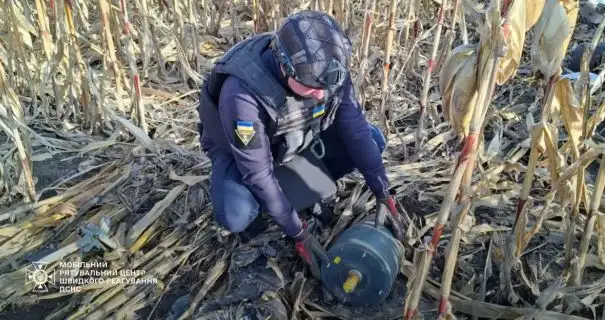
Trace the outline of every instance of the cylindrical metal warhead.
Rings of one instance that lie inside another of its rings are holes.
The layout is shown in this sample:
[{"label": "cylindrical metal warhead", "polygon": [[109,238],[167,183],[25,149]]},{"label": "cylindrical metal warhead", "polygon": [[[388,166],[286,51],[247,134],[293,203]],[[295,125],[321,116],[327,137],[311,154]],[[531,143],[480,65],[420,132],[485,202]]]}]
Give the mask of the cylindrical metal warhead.
[{"label": "cylindrical metal warhead", "polygon": [[330,264],[322,265],[321,278],[324,285],[334,296],[338,300],[344,303],[359,305],[375,304],[384,300],[389,294],[399,271],[400,263],[404,253],[403,246],[397,242],[390,231],[383,227],[377,228],[374,224],[374,218],[373,214],[359,223],[355,224],[338,236],[327,251],[330,259]]}]

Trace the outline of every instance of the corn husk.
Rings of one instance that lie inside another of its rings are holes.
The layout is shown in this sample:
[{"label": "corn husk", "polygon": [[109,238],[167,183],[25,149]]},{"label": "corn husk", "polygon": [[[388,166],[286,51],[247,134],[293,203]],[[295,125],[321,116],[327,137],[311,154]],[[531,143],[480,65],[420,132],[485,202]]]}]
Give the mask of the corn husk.
[{"label": "corn husk", "polygon": [[545,78],[549,78],[560,72],[560,67],[568,47],[576,23],[578,12],[578,2],[570,0],[561,1],[557,0],[547,0],[542,13],[536,25],[535,32],[531,49],[531,58],[533,70],[538,70],[543,74]]},{"label": "corn husk", "polygon": [[453,50],[445,62],[443,67],[439,75],[439,86],[443,96],[444,116],[446,120],[450,122],[455,132],[464,137],[469,133],[470,123],[477,97],[476,74],[477,55],[476,45],[461,45]]},{"label": "corn husk", "polygon": [[[542,14],[545,4],[547,0],[532,0],[528,1],[522,1],[525,5],[526,9],[525,20],[525,30],[527,31],[531,29],[537,22]],[[518,2],[520,1],[515,1]]]}]

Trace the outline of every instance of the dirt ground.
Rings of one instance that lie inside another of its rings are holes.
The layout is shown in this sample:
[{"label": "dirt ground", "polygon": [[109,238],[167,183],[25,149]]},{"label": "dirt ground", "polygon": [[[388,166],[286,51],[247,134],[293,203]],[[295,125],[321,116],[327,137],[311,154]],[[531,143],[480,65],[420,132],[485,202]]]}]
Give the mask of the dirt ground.
[{"label": "dirt ground", "polygon": [[[55,185],[77,174],[79,165],[87,159],[75,153],[61,153],[53,156],[52,158],[33,162],[33,169],[37,180],[36,185],[36,191],[47,190],[42,193],[40,200],[57,195],[57,191],[53,189]],[[377,306],[349,307],[336,306],[333,301],[324,305],[332,312],[336,313],[347,319],[371,319],[377,313],[383,314],[387,319],[400,317],[406,293],[406,281],[400,274],[393,285],[391,293],[383,303]],[[171,309],[177,300],[185,295],[192,295],[191,284],[199,280],[194,274],[185,272],[170,284],[170,290],[166,292],[152,312],[153,307],[149,306],[137,311],[138,316],[143,319],[163,320],[168,319]],[[18,320],[25,319],[32,320],[45,319],[47,315],[75,299],[69,296],[59,298],[40,301],[30,306],[13,305],[11,309],[0,312],[0,320]],[[267,274],[266,267],[262,266],[263,261],[235,271],[238,275],[230,275],[234,278],[244,279],[252,275],[266,274],[265,278],[277,280],[277,276],[273,273]],[[227,299],[246,301],[246,297],[252,297],[262,294],[262,284],[254,283],[250,285],[243,284],[236,289],[236,293]],[[434,302],[426,300],[421,302],[421,309],[425,314],[426,319],[433,319],[437,314],[437,306]],[[416,200],[410,198],[406,205],[408,210],[430,212],[435,208],[426,208]],[[205,302],[209,307],[209,312],[216,312],[217,320],[221,307],[212,306],[217,300],[219,305],[225,302],[225,297],[218,296]],[[46,246],[27,256],[26,260],[33,261],[53,251]],[[318,285],[309,298],[317,301],[318,305],[323,305],[324,293]],[[34,148],[34,154],[46,152],[43,148]],[[72,180],[75,182],[87,179],[87,174]],[[288,283],[291,279],[286,278],[284,282]],[[268,285],[265,289],[272,286]]]}]

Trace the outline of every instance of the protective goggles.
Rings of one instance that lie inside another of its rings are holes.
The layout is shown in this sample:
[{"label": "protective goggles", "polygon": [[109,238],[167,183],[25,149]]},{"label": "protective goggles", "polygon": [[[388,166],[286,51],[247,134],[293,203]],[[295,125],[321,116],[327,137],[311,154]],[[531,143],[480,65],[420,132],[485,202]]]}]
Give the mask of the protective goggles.
[{"label": "protective goggles", "polygon": [[293,64],[289,56],[285,51],[279,37],[276,35],[275,37],[277,41],[276,45],[279,61],[288,76],[297,82],[309,88],[323,90],[329,90],[333,91],[342,86],[346,78],[348,72],[346,67],[339,61],[335,59],[330,59],[325,68],[318,77],[310,72],[304,75],[297,74]]}]

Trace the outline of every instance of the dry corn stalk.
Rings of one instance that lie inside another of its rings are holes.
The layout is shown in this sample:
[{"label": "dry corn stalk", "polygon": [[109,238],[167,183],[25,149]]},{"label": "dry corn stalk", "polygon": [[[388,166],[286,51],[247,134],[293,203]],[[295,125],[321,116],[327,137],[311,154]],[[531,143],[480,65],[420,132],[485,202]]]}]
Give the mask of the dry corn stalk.
[{"label": "dry corn stalk", "polygon": [[[516,43],[510,39],[511,32],[524,34],[525,30],[522,24],[517,23],[519,16],[524,18],[525,8],[518,3],[522,2],[521,1],[504,2],[502,9],[504,13],[501,34],[496,32],[500,28],[492,28],[492,32],[488,34],[486,29],[482,30],[482,39],[488,39],[483,44],[483,48],[494,46],[491,51],[493,55],[488,58],[481,56],[480,60],[491,64],[492,69],[487,85],[484,81],[479,89],[480,94],[478,98],[484,105],[481,122],[485,116],[494,87],[500,81],[504,82],[516,72],[517,64],[507,65],[507,59],[512,55],[505,55],[516,49],[510,46],[516,44],[522,48],[523,43]],[[447,319],[454,317],[449,302],[449,298],[457,257],[458,248],[461,235],[460,224],[470,211],[472,198],[480,184],[471,189],[472,177],[477,156],[477,149],[478,143],[474,142],[462,179],[462,183],[458,200],[460,211],[453,219],[453,236],[447,249],[446,256],[446,265],[442,280],[442,295],[439,310],[439,319]],[[478,124],[477,111],[473,109],[474,114],[469,129],[469,133],[479,132],[483,131],[483,125]],[[492,11],[492,19],[488,18],[487,23],[495,21],[498,15]],[[508,44],[508,49],[504,54],[500,51],[502,46]],[[509,73],[507,77],[501,77],[503,70]],[[466,137],[466,132],[461,133]],[[521,48],[516,52],[522,52]]]},{"label": "dry corn stalk", "polygon": [[374,20],[374,14],[376,7],[377,0],[366,0],[366,4],[371,1],[369,12],[367,8],[366,9],[364,20],[363,35],[362,40],[361,51],[361,58],[360,62],[358,78],[355,90],[358,94],[358,98],[360,102],[363,106],[365,101],[362,88],[365,79],[365,75],[368,63],[368,56],[373,24]]},{"label": "dry corn stalk", "polygon": [[[594,188],[592,200],[590,206],[588,221],[585,228],[581,246],[579,265],[580,270],[576,284],[580,283],[586,257],[588,250],[588,244],[592,238],[593,229],[596,227],[597,231],[597,254],[601,263],[605,264],[605,253],[604,249],[605,241],[605,215],[599,210],[605,186],[605,158],[601,158],[600,163],[599,171]],[[605,20],[603,20],[597,29],[591,45],[584,53],[582,60],[581,67],[583,83],[582,89],[584,95],[590,98],[590,94],[588,91],[588,62],[603,34],[605,27]],[[592,134],[595,128],[595,125],[601,117],[601,112],[605,107],[605,100],[597,111],[591,118],[584,122],[582,134],[585,138]],[[590,108],[589,98],[584,108]],[[582,120],[586,119],[585,114]]]},{"label": "dry corn stalk", "polygon": [[[448,2],[447,0],[442,0],[438,13],[438,20],[431,55],[424,73],[422,94],[420,102],[420,109],[419,122],[416,134],[416,145],[415,147],[417,151],[421,151],[421,144],[423,139],[422,134],[424,127],[424,120],[426,116],[426,112],[428,99],[428,92],[430,88],[431,78],[432,73],[436,65],[436,59],[440,41],[445,16],[445,12]],[[453,17],[454,21],[455,17]]]},{"label": "dry corn stalk", "polygon": [[604,263],[605,265],[605,213],[599,212],[597,213],[596,222],[598,234],[597,241],[597,251],[599,259],[603,265]]},{"label": "dry corn stalk", "polygon": [[[577,185],[575,201],[572,218],[572,229],[568,230],[568,247],[566,247],[566,263],[569,267],[567,271],[569,278],[569,283],[572,285],[580,286],[582,282],[582,278],[589,246],[593,230],[596,223],[596,213],[600,204],[603,191],[603,184],[601,170],[599,172],[593,193],[592,201],[588,199],[588,193],[585,186],[584,167],[578,169],[577,178]],[[588,50],[585,50],[581,61],[581,75],[575,87],[577,89],[573,92],[570,82],[566,88],[567,100],[560,98],[564,102],[561,109],[566,126],[569,132],[570,136],[575,135],[576,141],[572,140],[571,144],[583,142],[589,138],[588,124],[589,110],[591,107],[591,92],[588,71],[589,73],[588,63],[598,43],[601,39],[605,25],[604,20],[597,29]],[[584,229],[584,234],[580,244],[580,253],[577,265],[572,267],[571,259],[573,242],[575,241],[575,224],[579,221],[580,206],[582,201],[584,204],[584,208],[588,208],[588,217]],[[580,157],[578,150],[585,151],[584,146],[574,146],[574,158]],[[575,95],[578,94],[578,99],[574,101]]]},{"label": "dry corn stalk", "polygon": [[[554,144],[553,140],[556,135],[556,127],[548,124],[553,115],[553,107],[563,111],[564,117],[570,125],[574,113],[570,96],[571,92],[568,81],[559,81],[560,65],[564,57],[577,17],[577,1],[567,1],[547,0],[542,13],[536,24],[534,39],[532,44],[531,57],[533,70],[539,70],[548,81],[546,89],[546,94],[543,104],[540,122],[532,132],[532,149],[522,190],[517,208],[517,221],[529,197],[530,189],[537,163],[537,159],[541,151],[548,151],[548,157],[550,162],[556,161],[558,157],[558,146]],[[524,248],[521,243],[517,243],[516,258]],[[552,164],[550,173],[556,180],[556,165]],[[572,125],[572,142],[577,140],[577,132]],[[515,224],[515,228],[525,228],[525,225]],[[578,156],[574,147],[574,155],[577,160]],[[514,230],[515,234],[520,234],[520,230]]]},{"label": "dry corn stalk", "polygon": [[77,68],[71,68],[71,73],[74,80],[81,85],[81,93],[73,93],[72,96],[81,95],[79,104],[86,114],[85,118],[89,121],[91,129],[95,127],[96,118],[99,113],[99,111],[97,107],[93,105],[91,97],[92,95],[90,85],[87,76],[89,73],[88,67],[84,60],[78,44],[77,34],[74,19],[74,14],[73,3],[66,0],[64,10],[66,19],[68,23],[69,40],[67,42],[71,51],[70,58],[75,57]]},{"label": "dry corn stalk", "polygon": [[605,187],[605,158],[601,158],[599,165],[599,170],[591,200],[588,218],[584,230],[580,246],[580,254],[578,263],[579,271],[574,280],[576,285],[580,286],[582,281],[582,276],[585,266],[586,260],[588,253],[589,246],[598,217],[600,213],[599,208]]},{"label": "dry corn stalk", "polygon": [[[554,185],[567,184],[565,192],[558,197],[563,201],[564,219],[568,222],[565,247],[565,269],[563,276],[571,284],[580,286],[592,232],[595,225],[599,225],[598,204],[602,195],[602,176],[600,171],[591,202],[586,187],[584,174],[585,164],[573,168],[574,175],[569,182],[555,174],[564,169],[564,165],[570,159],[574,163],[590,157],[593,151],[586,144],[593,129],[594,120],[600,117],[599,111],[589,120],[588,111],[591,105],[590,92],[588,81],[588,61],[592,52],[588,49],[582,61],[582,73],[575,90],[568,79],[560,79],[560,64],[567,50],[577,18],[578,8],[578,1],[549,1],[545,3],[544,11],[537,24],[536,39],[532,46],[532,64],[534,70],[539,70],[544,77],[548,79],[545,90],[547,94],[542,107],[542,116],[534,134],[536,142],[533,149],[517,211],[517,220],[526,220],[520,215],[529,196],[530,189],[537,163],[536,159],[541,153],[546,156]],[[588,218],[584,227],[585,233],[580,244],[580,253],[577,264],[572,262],[576,227],[583,203],[588,213]],[[522,236],[516,240],[517,247],[514,258],[517,259],[537,231],[537,227],[532,228],[531,232],[525,233],[526,222],[515,225],[515,233]],[[556,125],[561,119],[570,138],[562,148],[558,148],[557,138],[558,134]],[[593,41],[593,48],[599,42],[605,24],[602,24],[596,32]],[[540,216],[538,225],[541,225],[544,213]],[[569,212],[567,205],[571,205]]]},{"label": "dry corn stalk", "polygon": [[[444,37],[445,41],[442,52],[440,54],[440,58],[437,65],[443,65],[444,61],[450,54],[455,36],[457,23],[456,23],[460,16],[463,11],[461,4],[461,0],[454,0],[454,9],[452,15],[452,21],[451,26],[446,32]],[[463,44],[468,44],[468,42],[463,42]]]},{"label": "dry corn stalk", "polygon": [[[477,64],[475,64],[475,76],[481,85],[478,91],[477,103],[473,109],[468,135],[465,139],[464,145],[455,165],[454,173],[442,203],[433,232],[431,241],[425,245],[429,256],[429,264],[415,266],[419,273],[414,279],[408,294],[411,298],[407,297],[404,314],[405,319],[411,319],[418,314],[418,303],[430,265],[445,225],[448,220],[464,176],[469,176],[472,172],[477,153],[478,139],[495,85],[498,65],[504,43],[504,37],[500,21],[501,4],[499,0],[492,0],[486,13],[486,22],[481,29],[481,38],[477,50]],[[448,305],[447,286],[452,284],[446,284],[445,292],[442,292],[442,298],[439,310],[440,316],[444,317],[447,313]],[[503,7],[504,13],[509,7],[509,3],[505,2]],[[469,192],[463,188],[462,192]],[[462,197],[469,197],[468,193]]]},{"label": "dry corn stalk", "polygon": [[[125,111],[123,106],[121,90],[122,90],[121,79],[122,75],[118,66],[118,62],[115,53],[115,46],[112,37],[110,17],[110,6],[107,0],[99,0],[99,4],[103,29],[104,45],[105,53],[103,60],[104,70],[108,72],[110,64],[111,66],[116,86],[116,92],[115,96],[118,109],[121,115],[123,115]],[[101,91],[103,92],[105,88],[101,87]]]},{"label": "dry corn stalk", "polygon": [[[551,108],[558,83],[558,75],[560,71],[560,64],[564,57],[571,34],[576,20],[577,10],[569,10],[567,13],[564,6],[556,0],[547,0],[543,12],[536,25],[536,32],[531,53],[532,67],[536,70],[540,71],[548,81],[542,115],[540,121],[540,127],[546,127],[546,122],[550,119],[552,111]],[[532,161],[530,155],[530,163],[528,167],[528,173],[525,177],[523,193],[522,192],[517,212],[522,210],[523,203],[527,200],[533,175],[529,173],[534,171],[536,160]],[[536,158],[539,150],[533,147],[534,158]],[[541,131],[535,131],[535,134],[541,135]],[[566,43],[564,47],[561,46],[562,41]],[[561,85],[565,85],[568,82],[562,82]],[[572,6],[568,2],[567,7]],[[538,142],[539,138],[533,138]]]},{"label": "dry corn stalk", "polygon": [[124,37],[124,44],[132,82],[132,92],[130,93],[133,103],[132,108],[137,117],[139,126],[146,132],[148,132],[148,128],[145,113],[144,106],[142,101],[141,92],[140,76],[137,68],[134,47],[134,41],[132,38],[132,25],[129,20],[127,2],[124,0],[120,0],[120,5],[122,21],[122,29]]},{"label": "dry corn stalk", "polygon": [[[389,77],[391,66],[391,53],[393,44],[393,40],[395,33],[395,20],[397,12],[397,0],[391,0],[389,10],[389,27],[385,44],[384,64],[383,69],[382,92],[382,96],[380,110],[381,123],[385,129],[386,132],[388,132],[390,127],[386,119],[386,112],[385,108],[387,104],[389,88]],[[388,113],[393,117],[392,116],[391,112]]]}]

